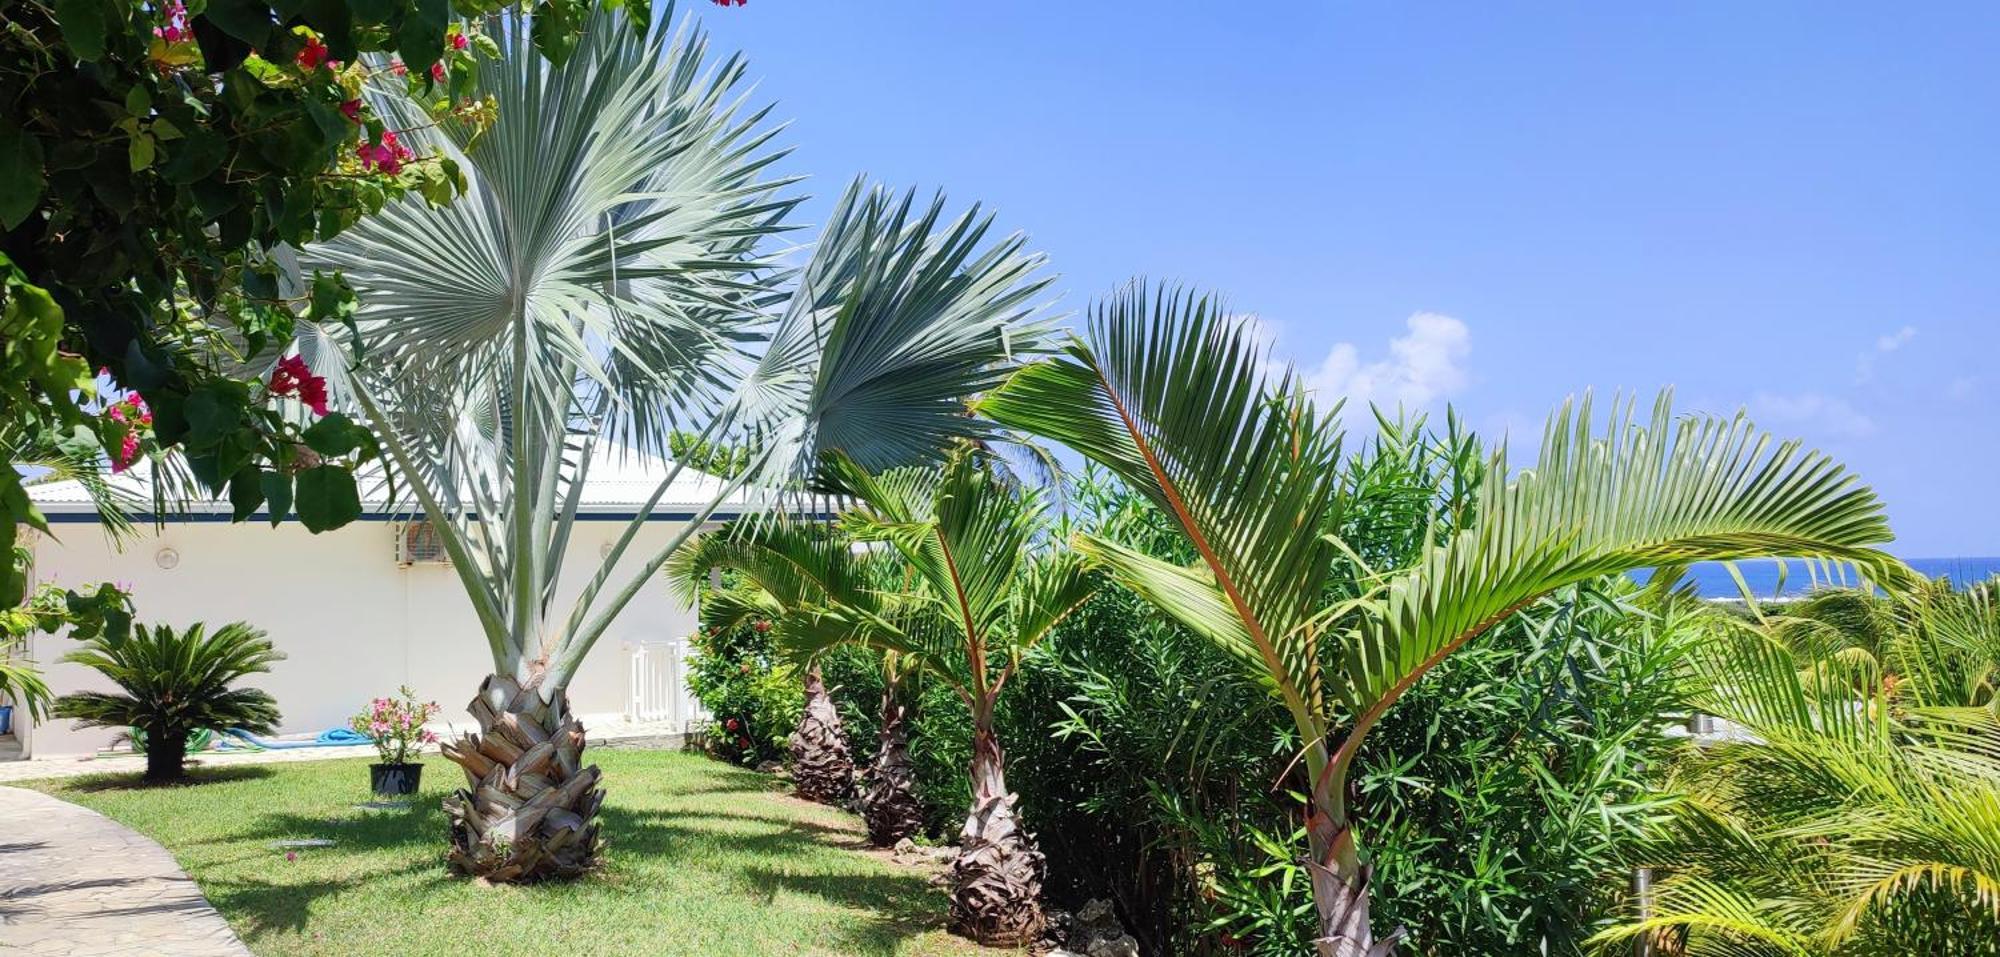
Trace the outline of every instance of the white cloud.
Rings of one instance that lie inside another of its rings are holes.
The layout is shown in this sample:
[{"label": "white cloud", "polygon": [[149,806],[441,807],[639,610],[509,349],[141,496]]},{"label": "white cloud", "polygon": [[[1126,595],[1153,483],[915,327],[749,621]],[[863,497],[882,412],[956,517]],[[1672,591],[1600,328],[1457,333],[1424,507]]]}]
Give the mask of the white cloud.
[{"label": "white cloud", "polygon": [[1875,370],[1875,363],[1880,356],[1898,351],[1917,336],[1918,328],[1912,325],[1903,325],[1892,333],[1876,337],[1874,350],[1860,355],[1857,359],[1857,381],[1866,382],[1872,378]]},{"label": "white cloud", "polygon": [[1915,337],[1918,331],[1915,326],[1905,325],[1892,334],[1878,337],[1876,345],[1878,351],[1884,353],[1896,351]]},{"label": "white cloud", "polygon": [[1749,402],[1750,411],[1765,427],[1790,426],[1799,428],[1813,435],[1842,438],[1859,438],[1874,434],[1876,426],[1871,418],[1842,398],[1817,392],[1806,392],[1782,394],[1759,392]]},{"label": "white cloud", "polygon": [[1335,344],[1316,368],[1302,369],[1306,384],[1326,402],[1345,397],[1349,414],[1365,415],[1371,403],[1393,410],[1399,405],[1415,409],[1458,395],[1471,381],[1466,362],[1472,349],[1469,329],[1460,319],[1437,313],[1419,311],[1406,319],[1406,334],[1390,340],[1386,357],[1364,361],[1359,347],[1349,341]]}]

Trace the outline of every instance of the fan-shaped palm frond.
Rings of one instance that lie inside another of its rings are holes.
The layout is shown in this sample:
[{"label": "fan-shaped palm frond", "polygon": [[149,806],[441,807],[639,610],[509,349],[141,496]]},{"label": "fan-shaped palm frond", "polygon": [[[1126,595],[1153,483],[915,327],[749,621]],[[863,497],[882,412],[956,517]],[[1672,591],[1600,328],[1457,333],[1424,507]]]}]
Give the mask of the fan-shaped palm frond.
[{"label": "fan-shaped palm frond", "polygon": [[[310,328],[300,348],[336,387],[383,438],[392,486],[433,523],[480,620],[494,662],[480,724],[536,725],[519,750],[568,734],[563,690],[597,640],[681,545],[732,499],[753,513],[803,489],[818,460],[837,450],[879,467],[936,457],[950,438],[984,433],[964,412],[966,398],[1002,376],[1017,351],[1037,349],[1038,257],[1019,236],[992,239],[992,215],[856,184],[844,194],[809,259],[794,273],[771,243],[797,199],[771,171],[774,129],[748,101],[741,58],[714,61],[695,21],[671,31],[662,19],[636,31],[608,8],[594,13],[574,54],[559,68],[532,54],[529,15],[509,10],[487,25],[506,55],[480,65],[479,86],[497,101],[499,121],[486,132],[449,120],[436,124],[398,88],[375,93],[382,115],[411,130],[407,142],[463,171],[465,194],[441,208],[408,198],[302,255],[306,266],[342,271],[362,302],[351,329]],[[626,555],[688,463],[662,462],[654,487],[565,611],[555,606],[565,553],[593,463],[614,456],[670,457],[676,435],[743,449],[743,470],[705,485],[709,498],[648,555]],[[579,872],[589,865],[595,769],[584,768],[559,793],[572,806],[540,843],[487,828],[514,822],[510,806],[465,799],[458,866],[502,878]],[[490,773],[473,740],[448,750],[478,777]]]},{"label": "fan-shaped palm frond", "polygon": [[1858,565],[1879,581],[1900,581],[1902,566],[1872,547],[1890,538],[1877,497],[1827,456],[1773,440],[1742,419],[1674,418],[1664,394],[1645,421],[1619,403],[1601,433],[1593,424],[1589,399],[1552,415],[1534,468],[1514,475],[1501,451],[1477,503],[1474,524],[1427,546],[1416,564],[1356,601],[1321,608],[1324,581],[1341,549],[1324,525],[1339,455],[1338,428],[1311,408],[1288,371],[1273,378],[1254,336],[1209,297],[1134,285],[1094,309],[1087,333],[1056,359],[1025,367],[979,406],[1004,425],[1060,441],[1117,473],[1179,525],[1201,558],[1200,569],[1181,568],[1099,541],[1084,546],[1125,585],[1253,665],[1293,717],[1305,746],[1314,807],[1310,825],[1326,954],[1361,955],[1387,951],[1367,928],[1366,872],[1348,824],[1346,771],[1367,733],[1414,682],[1461,645],[1552,590],[1627,570],[1768,555],[1801,555]]}]

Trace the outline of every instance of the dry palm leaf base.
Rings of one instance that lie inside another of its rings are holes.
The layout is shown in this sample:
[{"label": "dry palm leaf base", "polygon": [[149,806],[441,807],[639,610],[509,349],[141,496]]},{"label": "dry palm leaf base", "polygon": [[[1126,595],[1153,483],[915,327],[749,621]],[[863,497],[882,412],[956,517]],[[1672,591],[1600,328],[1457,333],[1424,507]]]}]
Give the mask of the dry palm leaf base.
[{"label": "dry palm leaf base", "polygon": [[603,799],[598,766],[580,766],[586,740],[582,726],[568,711],[566,696],[558,691],[553,701],[543,701],[534,680],[524,687],[507,676],[489,676],[468,708],[481,729],[441,748],[441,753],[464,769],[468,784],[443,802],[450,821],[449,863],[456,872],[497,882],[522,882],[579,876],[597,865],[599,843],[595,815]]}]

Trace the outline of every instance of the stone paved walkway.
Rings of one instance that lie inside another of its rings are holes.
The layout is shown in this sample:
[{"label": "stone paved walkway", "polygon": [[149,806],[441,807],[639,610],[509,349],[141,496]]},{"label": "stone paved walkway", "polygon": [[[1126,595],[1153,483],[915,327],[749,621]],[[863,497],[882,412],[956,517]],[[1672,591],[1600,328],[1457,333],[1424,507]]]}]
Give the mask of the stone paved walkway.
[{"label": "stone paved walkway", "polygon": [[0,786],[0,953],[60,957],[242,957],[251,954],[161,845],[93,811],[32,791]]}]

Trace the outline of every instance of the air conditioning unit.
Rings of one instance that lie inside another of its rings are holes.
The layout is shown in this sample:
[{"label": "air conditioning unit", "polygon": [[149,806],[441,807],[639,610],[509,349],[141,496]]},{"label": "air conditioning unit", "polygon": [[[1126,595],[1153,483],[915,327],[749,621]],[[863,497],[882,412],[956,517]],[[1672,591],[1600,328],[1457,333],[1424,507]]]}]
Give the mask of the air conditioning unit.
[{"label": "air conditioning unit", "polygon": [[395,560],[399,566],[409,566],[415,564],[449,564],[449,559],[437,530],[427,521],[393,522],[395,537]]}]

